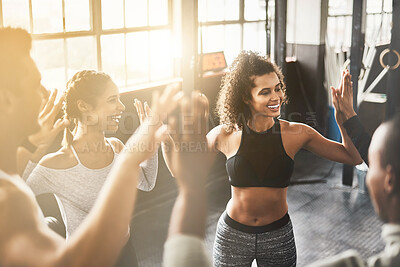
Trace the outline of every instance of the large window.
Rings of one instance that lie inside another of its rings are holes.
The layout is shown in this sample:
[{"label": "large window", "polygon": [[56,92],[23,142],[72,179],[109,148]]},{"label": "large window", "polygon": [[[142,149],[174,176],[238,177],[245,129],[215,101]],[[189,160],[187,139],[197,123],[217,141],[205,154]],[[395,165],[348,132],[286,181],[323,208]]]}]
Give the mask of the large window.
[{"label": "large window", "polygon": [[[349,0],[329,0],[328,19],[328,23],[327,36],[329,45],[338,49],[348,50],[351,46],[352,15],[353,1]],[[390,41],[390,37],[391,31],[390,27],[392,19],[392,0],[366,0],[366,21],[365,40],[368,45],[370,45],[381,42],[386,42]]]},{"label": "large window", "polygon": [[[266,32],[265,28],[266,14],[265,0],[199,0],[199,21],[200,25],[199,30],[199,51],[205,53],[211,52],[224,51],[226,59],[229,65],[233,60],[241,50],[251,50],[258,51],[265,54],[266,50]],[[269,1],[273,8],[273,1]],[[269,20],[273,20],[273,18],[269,16]]]},{"label": "large window", "polygon": [[[129,90],[133,87],[143,87],[154,82],[158,83],[167,82],[179,75],[179,44],[175,44],[173,30],[178,23],[173,22],[173,14],[174,0],[0,0],[0,26],[22,27],[32,34],[34,42],[32,54],[43,76],[43,84],[48,88],[64,89],[66,81],[76,72],[83,69],[98,69],[108,73],[122,90]],[[265,11],[265,0],[198,0],[199,8],[199,53],[224,51],[228,65],[233,59],[242,49],[266,52]],[[269,13],[274,15],[274,1],[270,1]],[[273,23],[274,17],[269,15],[269,21]]]},{"label": "large window", "polygon": [[107,72],[121,88],[128,88],[133,85],[165,80],[174,77],[171,41],[172,17],[171,0],[0,0],[0,26],[10,26],[26,28],[32,35],[34,40],[33,45],[33,56],[43,76],[43,82],[46,87],[63,89],[67,80],[78,70],[87,69],[98,69]]}]

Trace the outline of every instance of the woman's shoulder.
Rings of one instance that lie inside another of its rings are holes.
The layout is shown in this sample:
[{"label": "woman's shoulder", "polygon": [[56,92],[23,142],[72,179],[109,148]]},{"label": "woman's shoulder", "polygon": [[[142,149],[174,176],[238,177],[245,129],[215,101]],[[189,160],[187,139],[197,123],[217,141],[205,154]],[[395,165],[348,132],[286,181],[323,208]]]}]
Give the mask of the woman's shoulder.
[{"label": "woman's shoulder", "polygon": [[207,139],[223,139],[240,132],[239,129],[235,128],[236,129],[230,129],[227,125],[223,124],[221,124],[211,129],[207,135]]},{"label": "woman's shoulder", "polygon": [[299,133],[299,131],[301,131],[306,130],[312,128],[306,124],[298,122],[293,122],[282,119],[279,119],[279,122],[283,131],[289,132],[294,133],[292,132]]},{"label": "woman's shoulder", "polygon": [[78,163],[75,157],[70,148],[66,148],[64,147],[62,148],[56,152],[52,153],[46,155],[40,160],[38,165],[48,168],[55,169],[65,169],[70,168],[74,166]]},{"label": "woman's shoulder", "polygon": [[120,153],[124,148],[125,146],[123,142],[117,138],[115,137],[111,137],[107,138],[107,139],[114,148],[114,149],[116,153]]},{"label": "woman's shoulder", "polygon": [[290,136],[295,136],[298,141],[306,142],[304,141],[308,140],[314,136],[317,132],[315,129],[308,125],[303,123],[297,122],[292,122],[285,120],[283,120],[279,119],[281,127],[281,132],[283,135]]},{"label": "woman's shoulder", "polygon": [[231,141],[231,137],[239,137],[241,136],[236,134],[241,133],[240,129],[234,128],[236,129],[230,129],[227,125],[221,124],[212,129],[207,135],[207,141],[209,145],[210,146],[219,150],[221,150],[224,145],[225,144],[230,142]]}]

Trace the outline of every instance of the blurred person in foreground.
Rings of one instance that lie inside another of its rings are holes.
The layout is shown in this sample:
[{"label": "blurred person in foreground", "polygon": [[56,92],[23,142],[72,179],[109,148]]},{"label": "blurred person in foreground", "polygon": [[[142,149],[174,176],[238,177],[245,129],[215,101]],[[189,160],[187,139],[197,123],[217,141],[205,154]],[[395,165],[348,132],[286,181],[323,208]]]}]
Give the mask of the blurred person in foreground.
[{"label": "blurred person in foreground", "polygon": [[43,97],[42,93],[41,76],[30,54],[32,43],[31,37],[24,29],[0,28],[0,156],[0,266],[113,266],[121,249],[128,239],[128,229],[135,203],[140,163],[152,157],[161,141],[165,138],[166,126],[162,126],[157,119],[163,119],[176,105],[178,101],[172,91],[159,97],[155,94],[152,101],[154,114],[160,114],[147,119],[127,142],[126,146],[118,158],[107,179],[91,212],[82,224],[66,243],[64,239],[48,228],[44,221],[44,218],[31,190],[17,174],[17,164],[16,155],[17,149],[27,137],[40,130],[38,119]]},{"label": "blurred person in foreground", "polygon": [[179,188],[179,193],[172,211],[167,242],[164,247],[164,257],[163,261],[165,267],[181,267],[185,266],[196,267],[211,266],[211,259],[208,255],[204,242],[206,218],[207,218],[206,209],[207,197],[205,185],[211,165],[214,160],[213,156],[208,147],[206,138],[209,104],[206,97],[198,92],[193,92],[191,100],[183,99],[181,107],[181,120],[185,125],[181,128],[177,127],[178,124],[176,119],[171,121],[171,136],[174,140],[174,146],[171,151],[173,167],[176,171],[174,174]]}]

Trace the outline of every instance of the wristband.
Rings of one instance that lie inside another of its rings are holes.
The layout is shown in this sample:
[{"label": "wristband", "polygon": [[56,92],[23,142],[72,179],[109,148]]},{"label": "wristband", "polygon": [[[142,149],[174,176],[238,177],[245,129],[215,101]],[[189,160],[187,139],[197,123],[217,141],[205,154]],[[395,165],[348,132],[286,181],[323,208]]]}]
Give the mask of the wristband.
[{"label": "wristband", "polygon": [[37,150],[37,146],[36,146],[30,142],[29,138],[27,138],[29,137],[25,138],[21,145],[21,146],[25,148],[32,153],[33,153]]}]

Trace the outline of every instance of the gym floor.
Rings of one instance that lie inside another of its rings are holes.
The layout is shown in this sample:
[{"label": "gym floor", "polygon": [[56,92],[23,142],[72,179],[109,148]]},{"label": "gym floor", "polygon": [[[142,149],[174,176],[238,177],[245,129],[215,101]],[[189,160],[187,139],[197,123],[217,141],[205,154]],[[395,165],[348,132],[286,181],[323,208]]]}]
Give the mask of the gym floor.
[{"label": "gym floor", "polygon": [[[342,164],[332,162],[318,157],[306,151],[301,151],[295,157],[295,170],[292,180],[293,184],[289,186],[288,195],[289,213],[293,223],[297,249],[298,266],[304,266],[316,260],[339,253],[351,248],[358,250],[362,256],[366,258],[383,250],[383,243],[380,239],[381,227],[382,223],[375,214],[368,195],[357,186],[356,171],[354,177],[353,187],[342,186]],[[169,192],[147,202],[146,207],[139,207],[139,211],[135,213],[132,228],[133,239],[140,267],[147,267],[162,266],[163,245],[166,239],[170,215],[176,196],[176,189]],[[230,197],[230,188],[226,172],[221,168],[224,159],[220,158],[218,167],[214,169],[207,185],[209,194],[208,213],[206,235],[206,244],[211,257],[217,221]]]}]

